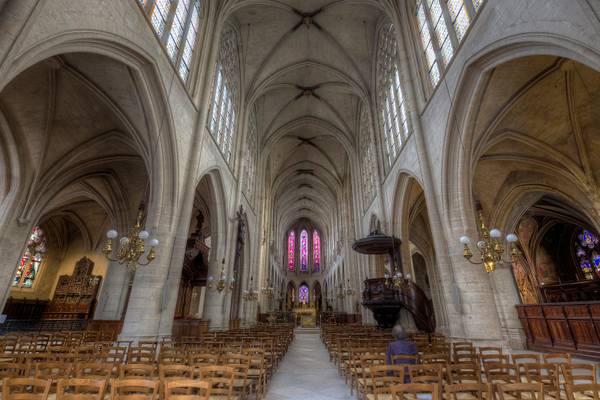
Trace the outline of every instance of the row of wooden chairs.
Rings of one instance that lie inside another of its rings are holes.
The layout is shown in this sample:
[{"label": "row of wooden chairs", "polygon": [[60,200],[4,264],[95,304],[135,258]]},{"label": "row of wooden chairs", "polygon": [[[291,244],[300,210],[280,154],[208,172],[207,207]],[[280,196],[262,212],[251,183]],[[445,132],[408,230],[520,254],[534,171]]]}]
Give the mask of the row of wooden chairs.
[{"label": "row of wooden chairs", "polygon": [[[160,396],[166,400],[208,400],[220,395],[223,399],[228,398],[236,398],[232,392],[225,392],[223,388],[213,382],[206,380],[178,379],[165,381],[162,387],[158,380],[138,379],[115,379],[110,382],[110,400],[156,400]],[[58,380],[56,384],[56,400],[104,400],[109,381],[104,380],[71,378]],[[32,378],[10,378],[4,380],[2,390],[3,400],[47,400],[50,394],[50,390],[53,382],[49,380]]]},{"label": "row of wooden chairs", "polygon": [[[493,385],[488,383],[450,384],[446,385],[442,388],[439,384],[401,383],[382,387],[376,393],[369,396],[369,400],[386,400],[423,399],[438,400],[442,398],[446,400],[493,400],[496,393],[498,400],[513,400],[517,399],[536,400],[548,399],[541,383],[505,383]],[[596,400],[600,398],[600,384],[585,384],[575,385],[567,384],[566,389],[566,400],[579,400],[583,399]]]}]

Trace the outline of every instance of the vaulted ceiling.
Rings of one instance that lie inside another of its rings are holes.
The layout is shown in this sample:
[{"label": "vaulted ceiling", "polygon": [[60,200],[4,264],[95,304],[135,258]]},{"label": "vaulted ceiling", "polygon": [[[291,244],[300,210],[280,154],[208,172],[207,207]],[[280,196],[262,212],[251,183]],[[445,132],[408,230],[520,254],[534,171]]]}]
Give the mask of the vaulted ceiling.
[{"label": "vaulted ceiling", "polygon": [[364,101],[370,97],[375,55],[375,42],[377,27],[382,18],[381,10],[364,3],[345,1],[317,0],[266,1],[241,7],[234,12],[231,18],[240,29],[242,54],[243,80],[248,103],[256,107],[261,157],[272,196],[274,229],[280,234],[296,221],[306,218],[321,226],[325,234],[335,228],[342,187],[350,182],[351,166],[355,165],[358,128],[358,117]]}]

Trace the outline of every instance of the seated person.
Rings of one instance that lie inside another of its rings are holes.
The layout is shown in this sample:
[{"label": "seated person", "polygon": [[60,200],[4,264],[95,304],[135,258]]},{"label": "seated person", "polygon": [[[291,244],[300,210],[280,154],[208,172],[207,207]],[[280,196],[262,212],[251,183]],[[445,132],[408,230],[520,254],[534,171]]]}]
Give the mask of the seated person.
[{"label": "seated person", "polygon": [[[387,350],[387,363],[392,365],[392,357],[400,355],[410,355],[412,356],[417,355],[418,351],[415,343],[407,340],[407,335],[404,329],[401,325],[398,324],[393,327],[392,334],[396,340],[390,343]],[[414,364],[415,360],[411,358],[404,359],[400,358],[394,359],[394,364]],[[405,383],[410,383],[410,378],[406,370],[404,379]]]}]

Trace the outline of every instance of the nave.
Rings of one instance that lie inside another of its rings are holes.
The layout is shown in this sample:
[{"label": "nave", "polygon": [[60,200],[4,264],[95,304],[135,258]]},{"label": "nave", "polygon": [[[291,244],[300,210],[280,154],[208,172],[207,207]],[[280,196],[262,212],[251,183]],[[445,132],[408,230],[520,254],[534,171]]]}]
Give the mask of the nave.
[{"label": "nave", "polygon": [[[65,379],[84,372],[81,363],[110,364],[97,367],[114,379],[139,354],[150,364],[139,369],[160,383],[161,364],[175,363],[201,386],[212,385],[210,378],[200,378],[198,353],[206,353],[212,368],[239,364],[252,371],[248,396],[362,396],[359,354],[381,361],[382,351],[397,340],[388,333],[399,325],[419,349],[418,365],[440,364],[448,381],[458,346],[464,345],[469,367],[484,384],[490,377],[482,349],[488,347],[510,380],[530,380],[514,361],[529,352],[552,390],[564,400],[570,372],[561,364],[544,362],[549,355],[595,363],[600,360],[600,110],[600,1],[575,0],[0,0],[0,356],[9,376],[35,379],[40,362],[55,363]],[[350,342],[341,345],[329,334],[339,328],[336,336]],[[331,391],[320,383],[319,376],[327,376]],[[319,329],[325,348],[311,335]],[[309,364],[321,374],[308,374]]]}]

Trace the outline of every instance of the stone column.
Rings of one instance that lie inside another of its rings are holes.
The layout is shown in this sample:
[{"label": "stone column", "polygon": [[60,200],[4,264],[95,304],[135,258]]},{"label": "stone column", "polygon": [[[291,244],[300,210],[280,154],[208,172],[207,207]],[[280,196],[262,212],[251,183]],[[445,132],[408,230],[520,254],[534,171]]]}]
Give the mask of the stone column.
[{"label": "stone column", "polygon": [[[160,334],[168,334],[164,332],[159,333],[161,314],[164,310],[168,294],[167,278],[169,274],[174,236],[165,231],[170,228],[164,226],[165,232],[160,226],[152,233],[161,242],[156,251],[157,258],[149,265],[137,267],[125,316],[123,328],[120,336],[120,340],[156,339]],[[142,261],[146,260],[143,255]]]},{"label": "stone column", "polygon": [[108,266],[106,275],[103,282],[98,304],[95,314],[94,319],[101,320],[117,320],[121,319],[127,298],[129,286],[133,276],[126,265],[122,265],[117,262],[110,262]]},{"label": "stone column", "polygon": [[25,244],[28,239],[32,228],[31,225],[20,225],[15,222],[7,226],[2,230],[3,234],[0,238],[0,253],[2,256],[0,263],[0,288],[1,292],[0,303],[2,310],[7,300],[10,295],[10,291],[16,271],[17,263],[24,249]]}]

